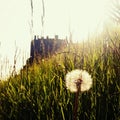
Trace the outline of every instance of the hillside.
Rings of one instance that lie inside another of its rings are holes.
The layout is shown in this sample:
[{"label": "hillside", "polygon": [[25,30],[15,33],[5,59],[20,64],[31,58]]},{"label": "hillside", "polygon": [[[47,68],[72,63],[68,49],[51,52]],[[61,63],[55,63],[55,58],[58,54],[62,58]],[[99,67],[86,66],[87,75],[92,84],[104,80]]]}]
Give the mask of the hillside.
[{"label": "hillside", "polygon": [[91,75],[93,80],[93,84],[91,89],[79,95],[79,101],[77,119],[86,120],[120,120],[120,34],[119,29],[116,28],[109,31],[104,31],[101,35],[93,37],[85,41],[78,44],[69,44],[66,48],[59,51],[55,54],[49,58],[42,59],[38,64],[34,62],[32,66],[26,65],[25,69],[21,70],[20,74],[15,76],[11,76],[7,81],[0,81],[0,120],[9,120],[7,119],[16,120],[70,120],[73,118],[73,114],[74,98],[75,94],[66,89],[65,82],[65,77],[68,72],[75,69],[79,69],[86,70]]}]

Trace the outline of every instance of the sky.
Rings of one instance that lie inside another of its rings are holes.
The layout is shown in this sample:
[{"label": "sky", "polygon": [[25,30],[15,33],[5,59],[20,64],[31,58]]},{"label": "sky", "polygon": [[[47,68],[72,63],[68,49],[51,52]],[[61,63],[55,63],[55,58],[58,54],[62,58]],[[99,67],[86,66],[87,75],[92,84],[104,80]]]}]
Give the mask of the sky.
[{"label": "sky", "polygon": [[29,58],[30,54],[30,43],[33,36],[34,35],[44,36],[44,37],[48,36],[53,38],[57,34],[61,39],[65,39],[67,35],[68,39],[70,34],[71,32],[72,34],[72,39],[75,41],[81,41],[85,38],[87,38],[88,34],[93,34],[102,30],[104,22],[107,18],[106,17],[107,11],[109,4],[108,0],[44,0],[45,11],[44,22],[44,26],[42,27],[41,17],[43,13],[42,4],[42,0],[33,0],[33,28],[31,32],[31,11],[30,0],[0,0],[0,54],[0,78],[1,78],[8,75],[11,70],[13,70],[14,60],[14,58],[17,59],[16,68],[18,70],[24,65],[27,58]]}]

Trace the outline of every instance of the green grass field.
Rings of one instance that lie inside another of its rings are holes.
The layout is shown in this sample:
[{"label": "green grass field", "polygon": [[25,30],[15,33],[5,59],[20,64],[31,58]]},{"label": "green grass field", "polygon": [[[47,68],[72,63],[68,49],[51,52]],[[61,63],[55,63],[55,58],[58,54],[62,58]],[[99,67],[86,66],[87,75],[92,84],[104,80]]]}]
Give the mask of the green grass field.
[{"label": "green grass field", "polygon": [[93,84],[90,90],[79,95],[79,101],[77,117],[78,120],[120,120],[120,33],[119,29],[115,28],[115,29],[106,32],[104,31],[101,35],[94,37],[90,38],[84,42],[77,44],[69,44],[65,49],[61,50],[57,53],[49,58],[44,59],[38,64],[35,63],[31,66],[27,65],[19,74],[15,76],[11,76],[7,81],[0,81],[0,120],[72,120],[73,116],[74,97],[75,95],[66,89],[65,82],[65,76],[67,72],[76,69],[82,69],[88,71],[91,75],[93,80]]}]

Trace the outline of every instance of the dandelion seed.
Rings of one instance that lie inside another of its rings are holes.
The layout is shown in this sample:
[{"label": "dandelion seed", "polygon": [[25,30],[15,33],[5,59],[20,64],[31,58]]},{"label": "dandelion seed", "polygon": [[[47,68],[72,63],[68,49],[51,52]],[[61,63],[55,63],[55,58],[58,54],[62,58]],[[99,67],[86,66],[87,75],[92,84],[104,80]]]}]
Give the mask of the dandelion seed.
[{"label": "dandelion seed", "polygon": [[86,91],[90,89],[92,85],[92,80],[91,75],[88,74],[90,73],[86,72],[88,71],[82,70],[77,69],[72,71],[68,73],[67,72],[66,79],[66,85],[67,89],[68,89],[72,92],[77,92],[78,91],[78,87],[80,86],[80,90],[81,92]]}]

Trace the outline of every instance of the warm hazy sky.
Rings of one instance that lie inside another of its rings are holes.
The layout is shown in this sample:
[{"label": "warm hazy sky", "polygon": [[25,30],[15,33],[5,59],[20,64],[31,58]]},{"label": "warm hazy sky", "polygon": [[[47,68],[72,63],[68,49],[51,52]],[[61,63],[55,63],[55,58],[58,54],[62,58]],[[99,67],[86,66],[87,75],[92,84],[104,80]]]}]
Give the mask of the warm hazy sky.
[{"label": "warm hazy sky", "polygon": [[[79,41],[86,37],[87,37],[88,33],[95,32],[101,30],[103,22],[106,18],[105,16],[107,12],[106,13],[109,4],[108,0],[44,0],[45,2],[45,9],[44,36],[48,35],[53,38],[55,34],[56,34],[60,36],[60,38],[64,38],[67,36],[69,36],[69,32],[71,32],[73,36],[73,40]],[[30,0],[0,0],[0,71],[0,73],[2,68],[1,67],[3,65],[3,61],[6,62],[5,59],[6,57],[9,61],[9,66],[13,64],[13,60],[15,52],[15,48],[18,48],[17,52],[18,56],[18,60],[17,63],[20,67],[23,63],[23,55],[25,59],[29,57],[30,44],[31,38],[30,29],[31,15],[30,4]],[[34,24],[33,30],[33,34],[40,35],[41,35],[41,26],[42,4],[42,0],[33,0],[34,4],[34,18],[33,20]]]}]

